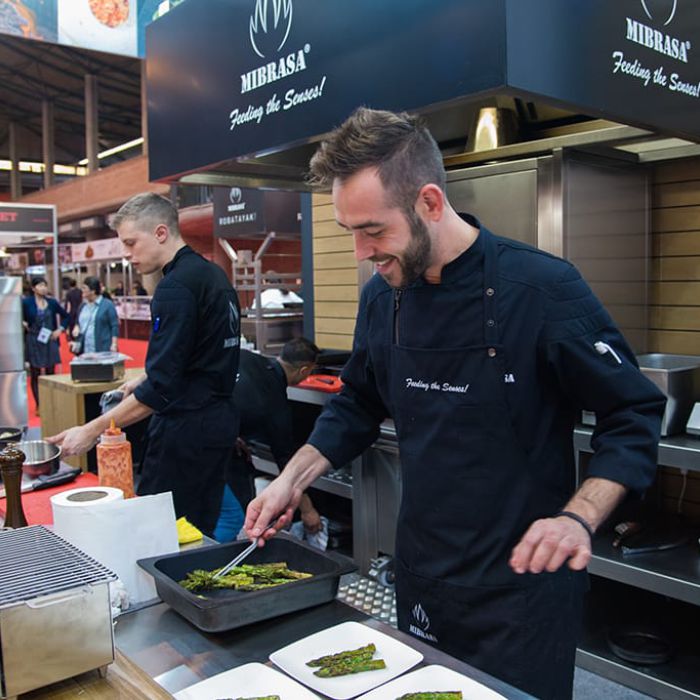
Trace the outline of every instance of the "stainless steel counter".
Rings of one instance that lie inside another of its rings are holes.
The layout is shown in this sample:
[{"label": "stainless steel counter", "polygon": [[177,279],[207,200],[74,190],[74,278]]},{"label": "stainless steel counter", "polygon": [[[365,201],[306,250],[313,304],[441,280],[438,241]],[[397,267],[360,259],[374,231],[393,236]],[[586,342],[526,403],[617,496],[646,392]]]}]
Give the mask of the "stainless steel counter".
[{"label": "stainless steel counter", "polygon": [[486,685],[509,699],[524,700],[530,696],[387,625],[371,618],[345,604],[336,600],[317,607],[265,621],[225,633],[209,634],[200,632],[164,603],[119,616],[115,630],[115,642],[118,648],[169,692],[174,693],[192,684],[232,668],[251,662],[267,662],[270,653],[298,639],[346,621],[358,621],[406,643],[418,650],[425,656],[421,665],[441,664]]}]

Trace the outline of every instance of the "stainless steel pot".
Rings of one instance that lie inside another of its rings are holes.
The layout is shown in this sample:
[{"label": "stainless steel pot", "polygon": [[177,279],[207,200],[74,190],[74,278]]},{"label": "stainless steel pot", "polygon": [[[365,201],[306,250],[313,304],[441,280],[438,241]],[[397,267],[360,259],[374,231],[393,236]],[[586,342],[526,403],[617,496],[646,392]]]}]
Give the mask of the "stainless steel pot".
[{"label": "stainless steel pot", "polygon": [[45,474],[51,474],[58,470],[60,463],[61,448],[44,440],[33,440],[16,443],[15,447],[20,450],[25,454],[25,460],[22,468],[24,473],[31,477],[36,477]]}]

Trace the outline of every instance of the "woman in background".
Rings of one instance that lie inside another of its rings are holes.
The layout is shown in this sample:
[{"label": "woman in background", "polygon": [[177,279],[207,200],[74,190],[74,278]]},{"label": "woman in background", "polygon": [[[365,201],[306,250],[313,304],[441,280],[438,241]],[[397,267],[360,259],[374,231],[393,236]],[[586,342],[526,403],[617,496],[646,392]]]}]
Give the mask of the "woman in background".
[{"label": "woman in background", "polygon": [[71,346],[72,351],[76,354],[87,352],[117,351],[119,324],[117,313],[113,302],[103,292],[101,282],[95,277],[90,276],[85,278],[82,285],[83,302],[78,311],[78,334]]},{"label": "woman in background", "polygon": [[[60,363],[59,342],[61,331],[66,329],[69,319],[68,312],[53,298],[48,296],[48,287],[45,277],[36,277],[31,280],[32,295],[22,298],[23,314],[23,323],[26,333],[26,342],[27,358],[30,368],[30,381],[32,393],[36,404],[36,415],[39,415],[39,402],[38,379],[41,374],[53,375],[55,371],[55,365]],[[61,316],[61,328],[57,322],[57,315]]]}]

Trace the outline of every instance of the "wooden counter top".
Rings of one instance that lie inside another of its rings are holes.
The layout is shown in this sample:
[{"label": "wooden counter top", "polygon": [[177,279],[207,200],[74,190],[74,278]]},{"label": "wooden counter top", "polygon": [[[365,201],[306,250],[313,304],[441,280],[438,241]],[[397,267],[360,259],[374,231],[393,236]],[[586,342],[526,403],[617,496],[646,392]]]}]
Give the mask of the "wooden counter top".
[{"label": "wooden counter top", "polygon": [[112,382],[74,382],[71,378],[71,374],[49,375],[43,375],[39,377],[39,386],[43,384],[55,391],[63,391],[76,394],[88,394],[103,393],[117,388],[127,381],[135,378],[143,374],[144,368],[130,368],[125,370],[125,377]]},{"label": "wooden counter top", "polygon": [[[139,368],[126,369],[124,378],[111,382],[74,382],[69,374],[39,376],[39,391],[41,410],[41,432],[42,438],[55,435],[68,428],[84,424],[99,413],[98,398],[103,393],[117,388],[125,382],[143,374],[145,369]],[[88,466],[88,456],[82,455],[64,458],[65,462],[75,467],[80,467],[85,471]]]},{"label": "wooden counter top", "polygon": [[108,667],[105,677],[101,677],[97,669],[19,696],[20,700],[66,700],[81,696],[87,700],[172,700],[172,695],[166,691],[117,649],[115,662]]}]

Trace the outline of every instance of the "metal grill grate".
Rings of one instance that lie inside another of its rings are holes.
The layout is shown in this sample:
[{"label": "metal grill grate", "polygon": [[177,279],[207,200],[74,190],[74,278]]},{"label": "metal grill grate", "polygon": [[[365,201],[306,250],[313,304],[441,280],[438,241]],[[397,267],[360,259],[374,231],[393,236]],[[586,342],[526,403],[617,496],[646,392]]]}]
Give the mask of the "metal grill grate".
[{"label": "metal grill grate", "polygon": [[114,580],[118,577],[105,567],[41,525],[12,530],[0,531],[0,608],[5,607],[38,597],[86,585],[94,585]]}]

